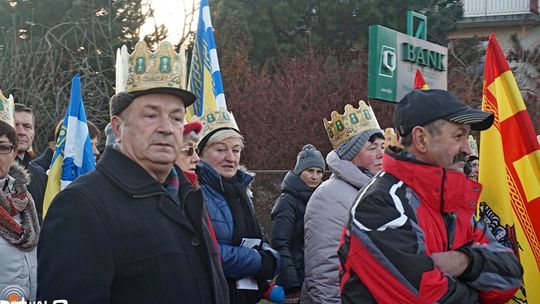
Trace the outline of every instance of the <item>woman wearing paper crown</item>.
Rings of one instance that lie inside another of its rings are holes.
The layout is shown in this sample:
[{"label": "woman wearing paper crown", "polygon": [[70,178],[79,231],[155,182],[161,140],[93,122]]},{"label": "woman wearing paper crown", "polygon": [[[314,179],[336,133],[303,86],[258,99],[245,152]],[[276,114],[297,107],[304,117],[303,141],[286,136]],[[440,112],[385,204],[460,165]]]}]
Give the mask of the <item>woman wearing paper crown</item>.
[{"label": "woman wearing paper crown", "polygon": [[0,192],[0,300],[9,301],[35,300],[37,285],[36,279],[37,275],[37,260],[36,256],[39,230],[38,218],[33,200],[27,189],[30,179],[28,173],[14,160],[17,153],[17,136],[14,128],[13,109],[13,98],[6,99],[0,90],[0,101],[2,105],[0,112],[0,184],[2,188]]},{"label": "woman wearing paper crown", "polygon": [[256,303],[262,298],[267,287],[266,281],[276,277],[279,263],[279,254],[271,248],[264,238],[262,231],[256,216],[249,187],[253,179],[253,175],[239,166],[241,154],[243,147],[243,138],[231,113],[224,110],[218,110],[211,113],[206,113],[203,118],[204,130],[204,135],[198,146],[201,153],[201,166],[199,174],[200,182],[208,209],[217,237],[223,269],[228,282],[231,303]]},{"label": "woman wearing paper crown", "polygon": [[326,157],[327,164],[333,173],[329,179],[320,185],[311,197],[307,205],[304,219],[305,245],[304,249],[305,269],[305,276],[302,294],[301,303],[341,303],[339,287],[339,262],[337,253],[342,229],[347,219],[349,211],[360,189],[376,174],[381,170],[381,165],[384,148],[384,133],[380,128],[373,110],[365,102],[359,101],[359,107],[355,108],[349,104],[345,106],[345,111],[343,115],[336,112],[332,112],[330,121],[324,118],[324,125],[330,140],[334,148]]},{"label": "woman wearing paper crown", "polygon": [[285,288],[287,303],[298,303],[304,278],[304,216],[307,203],[314,191],[322,181],[323,174],[325,169],[325,161],[321,153],[312,144],[306,144],[298,154],[296,164],[293,170],[287,173],[281,185],[281,194],[277,200],[271,212],[272,228],[272,246],[280,253],[281,259],[280,271],[276,282]]}]

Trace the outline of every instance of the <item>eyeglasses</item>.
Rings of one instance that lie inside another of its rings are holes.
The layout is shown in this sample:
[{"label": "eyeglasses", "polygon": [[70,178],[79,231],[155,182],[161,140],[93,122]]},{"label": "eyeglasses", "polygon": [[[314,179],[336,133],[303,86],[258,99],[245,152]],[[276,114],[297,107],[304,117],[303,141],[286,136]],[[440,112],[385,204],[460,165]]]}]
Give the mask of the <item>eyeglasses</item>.
[{"label": "eyeglasses", "polygon": [[14,146],[12,145],[0,145],[0,154],[8,154],[12,152],[14,148]]},{"label": "eyeglasses", "polygon": [[194,153],[199,154],[199,150],[198,147],[188,146],[181,149],[179,150],[182,152],[186,152],[188,156],[192,157]]}]

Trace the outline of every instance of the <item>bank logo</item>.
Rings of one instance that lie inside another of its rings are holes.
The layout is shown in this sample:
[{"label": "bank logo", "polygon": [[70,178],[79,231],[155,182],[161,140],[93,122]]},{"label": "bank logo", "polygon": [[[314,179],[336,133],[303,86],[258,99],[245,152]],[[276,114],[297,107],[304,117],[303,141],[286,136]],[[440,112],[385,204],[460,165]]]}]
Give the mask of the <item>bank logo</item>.
[{"label": "bank logo", "polygon": [[394,77],[394,72],[396,68],[397,62],[397,57],[395,48],[389,46],[383,45],[381,49],[381,55],[379,67],[379,75],[382,76],[392,78]]}]

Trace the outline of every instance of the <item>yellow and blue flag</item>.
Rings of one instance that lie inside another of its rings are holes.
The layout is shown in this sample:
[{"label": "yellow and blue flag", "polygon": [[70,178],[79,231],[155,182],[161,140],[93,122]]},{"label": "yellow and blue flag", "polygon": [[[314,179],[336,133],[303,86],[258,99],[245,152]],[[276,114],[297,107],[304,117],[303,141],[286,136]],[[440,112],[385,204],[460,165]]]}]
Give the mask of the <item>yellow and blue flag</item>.
[{"label": "yellow and blue flag", "polygon": [[72,80],[70,101],[66,113],[56,144],[54,153],[49,170],[49,175],[43,205],[43,217],[45,217],[51,202],[60,191],[79,176],[93,170],[95,166],[95,161],[90,140],[81,92],[81,84],[79,75],[75,75]]},{"label": "yellow and blue flag", "polygon": [[195,103],[187,111],[186,120],[190,122],[192,115],[202,117],[205,112],[211,111],[219,108],[226,109],[226,104],[217,53],[214,38],[208,2],[208,0],[201,0],[200,7],[198,25],[193,51],[188,86],[188,91],[192,92],[197,98]]}]

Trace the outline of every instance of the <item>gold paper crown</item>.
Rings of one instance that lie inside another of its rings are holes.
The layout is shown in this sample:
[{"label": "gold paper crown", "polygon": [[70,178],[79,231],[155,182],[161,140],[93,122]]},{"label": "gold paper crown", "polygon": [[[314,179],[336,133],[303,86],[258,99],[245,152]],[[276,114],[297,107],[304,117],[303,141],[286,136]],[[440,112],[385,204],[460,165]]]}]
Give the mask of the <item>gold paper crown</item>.
[{"label": "gold paper crown", "polygon": [[3,94],[1,90],[0,91],[0,121],[6,122],[7,123],[13,127],[15,127],[14,118],[14,99],[11,93],[7,99]]},{"label": "gold paper crown", "polygon": [[202,118],[203,126],[203,136],[200,138],[204,138],[207,135],[217,130],[222,129],[233,129],[240,132],[235,120],[233,114],[225,109],[218,109],[209,113],[205,113]]},{"label": "gold paper crown", "polygon": [[399,146],[399,142],[396,134],[393,128],[387,128],[384,130],[385,142],[385,147],[394,146]]},{"label": "gold paper crown", "polygon": [[360,100],[358,109],[349,104],[346,105],[344,114],[342,115],[335,111],[331,112],[331,119],[329,122],[325,117],[323,120],[326,131],[332,145],[336,149],[342,144],[357,135],[369,130],[376,129],[380,129],[377,119],[371,107],[367,105],[364,101]]},{"label": "gold paper crown", "polygon": [[472,135],[469,135],[468,139],[468,143],[471,151],[471,155],[479,156],[478,155],[478,146],[476,141]]},{"label": "gold paper crown", "polygon": [[150,51],[144,41],[140,41],[136,44],[133,52],[129,54],[125,45],[117,50],[116,69],[116,93],[126,91],[130,92],[143,90],[160,87],[166,87],[178,89],[186,89],[186,58],[183,52],[176,53],[172,44],[166,41],[162,41],[155,52]]}]

